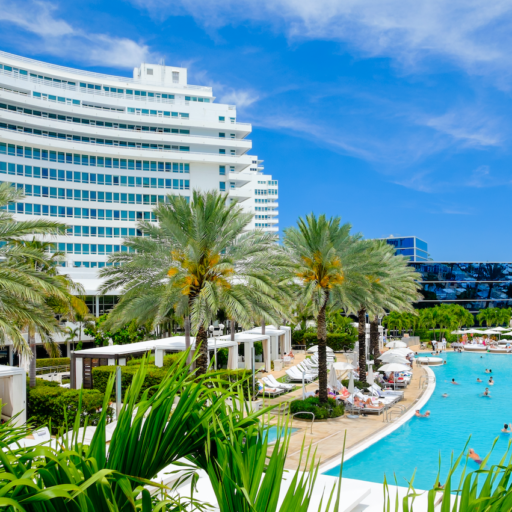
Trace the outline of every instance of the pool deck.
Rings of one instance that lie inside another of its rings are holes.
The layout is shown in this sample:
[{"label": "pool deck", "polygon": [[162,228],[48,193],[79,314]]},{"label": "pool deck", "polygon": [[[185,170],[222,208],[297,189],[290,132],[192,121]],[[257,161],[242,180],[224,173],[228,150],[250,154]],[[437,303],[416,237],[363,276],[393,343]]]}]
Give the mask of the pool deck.
[{"label": "pool deck", "polygon": [[[301,429],[291,437],[286,465],[287,469],[297,469],[303,441],[306,448],[311,445],[316,452],[316,460],[324,466],[331,461],[340,460],[345,440],[345,453],[355,450],[358,445],[365,443],[372,437],[384,429],[389,428],[390,424],[383,421],[383,414],[350,419],[345,416],[339,418],[315,422],[311,433],[311,423],[307,421],[294,419],[292,427]],[[400,403],[409,411],[415,406],[425,391],[418,386],[421,376],[426,375],[426,370],[420,366],[415,366],[411,383],[405,388],[404,399]],[[303,395],[300,384],[298,389],[281,397],[264,399],[264,405],[279,405],[299,398]],[[318,388],[319,383],[315,382],[306,386],[306,391],[313,392]],[[294,363],[296,364],[304,359],[305,354],[296,354]],[[345,354],[336,354],[337,361],[347,361]],[[283,376],[285,372],[272,372],[276,378]],[[277,418],[272,421],[278,422]],[[410,347],[414,350],[417,347]]]}]

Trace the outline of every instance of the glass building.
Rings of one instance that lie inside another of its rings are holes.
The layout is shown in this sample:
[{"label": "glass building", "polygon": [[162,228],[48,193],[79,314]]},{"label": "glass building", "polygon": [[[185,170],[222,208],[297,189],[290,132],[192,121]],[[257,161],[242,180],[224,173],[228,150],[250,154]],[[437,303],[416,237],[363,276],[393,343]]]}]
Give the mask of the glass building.
[{"label": "glass building", "polygon": [[444,303],[453,303],[461,305],[470,311],[477,312],[481,309],[496,307],[512,307],[512,263],[486,262],[471,263],[467,262],[428,262],[424,263],[416,262],[411,263],[422,276],[421,283],[423,288],[422,292],[423,298],[416,306],[421,307],[431,307]]},{"label": "glass building", "polygon": [[383,239],[389,244],[395,247],[396,253],[407,257],[412,261],[428,261],[428,244],[424,241],[414,236],[396,237],[392,235]]}]

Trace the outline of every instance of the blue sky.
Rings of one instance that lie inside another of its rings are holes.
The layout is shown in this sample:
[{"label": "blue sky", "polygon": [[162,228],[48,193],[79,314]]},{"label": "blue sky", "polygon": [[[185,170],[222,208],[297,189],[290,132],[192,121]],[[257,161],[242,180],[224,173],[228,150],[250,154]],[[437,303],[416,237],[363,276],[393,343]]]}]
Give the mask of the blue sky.
[{"label": "blue sky", "polygon": [[168,64],[188,67],[190,83],[213,86],[217,101],[238,104],[238,120],[253,123],[253,153],[265,160],[265,168],[280,184],[279,210],[281,228],[294,224],[297,218],[311,212],[338,215],[367,237],[414,234],[427,241],[432,257],[437,260],[487,261],[512,261],[512,242],[509,238],[512,203],[511,142],[512,132],[512,0],[489,2],[481,0],[313,0],[154,0],[61,2],[0,0],[0,49],[59,64],[130,76],[133,66],[162,59]]}]

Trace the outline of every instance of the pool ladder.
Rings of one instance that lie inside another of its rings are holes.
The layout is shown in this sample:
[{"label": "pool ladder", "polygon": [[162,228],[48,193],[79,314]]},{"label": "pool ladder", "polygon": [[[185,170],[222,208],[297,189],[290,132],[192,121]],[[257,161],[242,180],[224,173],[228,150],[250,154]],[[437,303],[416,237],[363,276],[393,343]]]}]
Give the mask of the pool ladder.
[{"label": "pool ladder", "polygon": [[303,411],[301,412],[299,412],[292,414],[292,418],[291,427],[293,427],[293,419],[296,415],[301,414],[308,414],[312,415],[311,432],[312,435],[312,431],[315,418],[315,414],[313,412]]},{"label": "pool ladder", "polygon": [[398,404],[395,404],[395,405],[387,409],[383,412],[383,422],[387,422],[389,423],[393,421],[403,415],[406,411],[406,407],[402,405]]}]

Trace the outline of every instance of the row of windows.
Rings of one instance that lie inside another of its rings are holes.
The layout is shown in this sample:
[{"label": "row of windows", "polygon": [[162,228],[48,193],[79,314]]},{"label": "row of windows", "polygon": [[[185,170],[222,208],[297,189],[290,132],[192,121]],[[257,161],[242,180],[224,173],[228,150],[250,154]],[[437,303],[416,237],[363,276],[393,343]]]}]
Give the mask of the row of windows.
[{"label": "row of windows", "polygon": [[256,198],[255,201],[255,203],[260,204],[272,203],[275,201],[272,199],[260,199]]},{"label": "row of windows", "polygon": [[128,236],[135,236],[142,237],[144,233],[140,230],[135,228],[116,228],[108,227],[86,226],[75,225],[68,228],[66,232],[68,236],[83,237],[119,238],[125,238]]},{"label": "row of windows", "polygon": [[55,138],[77,142],[103,145],[116,146],[145,149],[159,149],[181,151],[190,151],[190,147],[184,146],[157,144],[123,141],[82,136],[48,131],[20,126],[4,123],[0,123],[0,129],[4,129],[46,137]]},{"label": "row of windows", "polygon": [[269,215],[255,215],[255,219],[261,220],[265,220],[273,218]]},{"label": "row of windows", "polygon": [[278,190],[276,189],[260,190],[262,189],[255,189],[255,194],[258,195],[278,195]]},{"label": "row of windows", "polygon": [[128,248],[123,245],[90,244],[57,243],[59,244],[53,244],[51,252],[59,251],[67,254],[98,255],[105,255],[117,252],[128,252],[133,253],[136,251],[132,248]]},{"label": "row of windows", "polygon": [[[29,177],[29,178],[48,179],[55,181],[61,181],[112,186],[119,186],[145,188],[174,188],[171,184],[172,179],[127,176],[121,176],[106,174],[98,174],[92,173],[42,168],[10,163],[0,162],[0,174],[4,174]],[[183,172],[183,168],[174,172],[184,173],[189,173],[188,169]]]},{"label": "row of windows", "polygon": [[39,216],[46,216],[66,218],[101,220],[114,221],[123,221],[136,222],[142,220],[156,222],[156,216],[151,212],[143,212],[119,210],[112,210],[68,207],[27,203],[9,203],[8,210],[12,213]]},{"label": "row of windows", "polygon": [[[226,154],[226,149],[219,149],[219,154],[224,155]],[[236,155],[236,150],[232,149],[234,150],[230,150],[230,154],[232,155]]]},{"label": "row of windows", "polygon": [[272,211],[275,209],[272,207],[255,207],[255,211]]},{"label": "row of windows", "polygon": [[[103,262],[91,262],[87,261],[85,262],[77,261],[73,261],[72,266],[76,268],[84,267],[85,268],[104,268],[105,266],[110,267],[108,266],[113,266],[113,263]],[[119,263],[116,263],[115,266],[119,266]],[[61,266],[65,266],[65,262],[64,264]]]},{"label": "row of windows", "polygon": [[[23,190],[25,196],[30,197],[47,197],[62,200],[72,200],[89,202],[97,202],[129,204],[137,204],[154,205],[158,202],[165,202],[165,196],[161,196],[145,194],[116,193],[99,191],[61,188],[19,183],[15,185],[17,189]],[[166,189],[181,190],[190,190],[190,181],[179,179],[165,180]]]},{"label": "row of windows", "polygon": [[[138,90],[117,88],[88,83],[80,82],[79,84],[80,88],[91,92],[106,93],[113,93],[118,97],[122,95],[130,99],[143,99],[147,98],[169,100],[174,99],[174,95]],[[45,85],[55,86],[60,87],[65,86],[70,89],[76,89],[76,82],[30,73],[26,70],[0,64],[0,70],[4,70],[4,74],[8,74],[17,77],[29,77],[34,81],[43,81]],[[194,98],[192,101],[210,102],[209,98]],[[190,101],[191,97],[185,97],[186,101]]]},{"label": "row of windows", "polygon": [[[191,131],[188,129],[166,128],[162,127],[124,124],[120,123],[106,122],[93,119],[75,117],[57,114],[49,112],[34,110],[4,103],[0,103],[0,109],[6,110],[26,115],[54,120],[86,125],[132,131],[136,131],[160,133],[167,133],[189,135]],[[231,134],[231,138],[235,138],[235,134]]]},{"label": "row of windows", "polygon": [[272,227],[272,224],[266,223],[255,223],[255,227],[262,227],[260,228],[267,227]]},{"label": "row of windows", "polygon": [[180,164],[168,162],[162,162],[139,160],[113,158],[107,157],[99,157],[81,154],[76,154],[53,151],[43,149],[13,145],[0,142],[0,154],[5,154],[18,157],[54,162],[76,165],[88,166],[106,168],[115,168],[133,170],[154,171],[165,172],[163,171],[171,172],[171,165],[174,173],[175,166],[178,165],[181,173],[181,165],[185,173],[189,171],[189,164],[184,163]]}]

